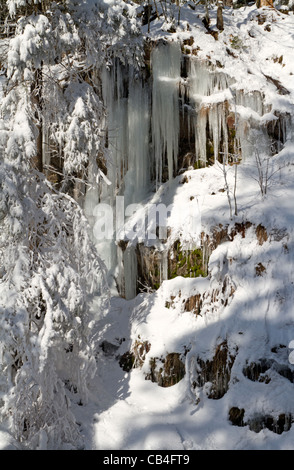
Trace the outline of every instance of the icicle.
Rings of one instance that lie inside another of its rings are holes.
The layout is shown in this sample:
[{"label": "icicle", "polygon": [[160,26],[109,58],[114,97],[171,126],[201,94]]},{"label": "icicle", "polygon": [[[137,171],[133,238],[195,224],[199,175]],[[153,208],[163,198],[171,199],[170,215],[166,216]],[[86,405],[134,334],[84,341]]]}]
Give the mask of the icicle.
[{"label": "icicle", "polygon": [[168,251],[166,248],[162,253],[162,281],[167,280],[168,278]]},{"label": "icicle", "polygon": [[198,113],[196,123],[196,131],[195,129],[196,135],[195,144],[196,156],[198,160],[200,160],[202,166],[205,166],[206,162],[206,151],[207,137],[206,133],[207,121],[207,115],[210,109],[206,107],[202,107]]},{"label": "icicle", "polygon": [[258,139],[258,150],[261,154],[270,155],[271,151],[271,144],[268,132],[267,126],[260,123],[260,119],[266,113],[270,112],[270,107],[264,104],[264,96],[257,90],[250,93],[246,93],[242,90],[236,90],[236,106],[238,114],[238,124],[236,130],[236,139],[241,150],[242,160],[245,161],[255,156],[256,150],[256,139]]},{"label": "icicle", "polygon": [[124,174],[127,167],[127,156],[128,152],[127,145],[128,141],[127,114],[127,100],[125,96],[124,83],[124,78],[122,68],[119,62],[116,62],[110,71],[104,69],[102,72],[102,84],[103,98],[107,112],[109,159],[107,171],[107,177],[113,183],[109,188],[104,187],[104,192],[101,197],[105,200],[108,196],[110,205],[114,200],[118,190],[122,188]]},{"label": "icicle", "polygon": [[[126,289],[128,299],[136,295],[136,260],[133,253],[129,252],[123,253],[120,247],[116,244],[117,236],[115,229],[121,229],[124,222],[125,208],[132,203],[139,203],[146,197],[150,184],[150,175],[149,160],[150,156],[149,141],[150,113],[150,94],[148,86],[140,80],[135,78],[133,67],[125,67],[117,59],[109,71],[105,68],[101,72],[102,94],[107,116],[105,124],[108,134],[107,178],[100,178],[100,181],[89,190],[86,198],[88,211],[94,214],[91,220],[94,227],[98,216],[98,211],[95,218],[95,203],[104,203],[111,207],[114,222],[119,215],[120,220],[119,227],[114,226],[113,239],[101,240],[97,236],[95,241],[98,252],[105,262],[110,274],[109,279],[112,285],[114,280],[121,294]],[[117,196],[123,196],[123,207],[117,207]]]},{"label": "icicle", "polygon": [[117,262],[116,269],[115,273],[114,273],[117,285],[118,292],[121,293],[124,291],[124,255],[122,249],[118,248],[117,253]]},{"label": "icicle", "polygon": [[[219,107],[220,109],[219,115],[221,121],[220,126],[221,132],[220,130],[220,135],[222,135],[223,141],[223,150],[225,161],[228,161],[228,155],[229,151],[228,142],[228,131],[225,112],[225,106],[223,102]],[[220,136],[219,139],[220,141]]]},{"label": "icicle", "polygon": [[[225,116],[226,109],[222,102],[219,102],[219,96],[220,92],[226,92],[220,98],[224,100],[231,94],[228,88],[230,81],[226,75],[209,69],[205,62],[191,59],[189,64],[188,79],[188,94],[190,107],[195,110],[197,117],[191,117],[194,123],[195,143],[195,151],[197,159],[200,160],[202,166],[206,165],[207,155],[207,123],[209,126],[209,133],[213,143],[214,161],[218,159],[220,148],[220,144],[222,137],[227,139],[227,132]],[[212,97],[216,93],[216,99],[208,100],[204,97]],[[226,142],[224,151],[227,153],[228,146]]]},{"label": "icicle", "polygon": [[124,253],[123,259],[124,263],[124,269],[125,291],[125,297],[127,300],[131,299],[135,297],[137,293],[137,260],[136,253],[133,247],[127,247]]},{"label": "icicle", "polygon": [[141,80],[135,80],[130,73],[128,105],[128,170],[125,176],[124,188],[125,204],[138,203],[145,198],[150,184],[150,180],[149,175],[150,171],[149,164],[149,122],[150,118],[149,107],[149,95],[147,86],[143,88]]},{"label": "icicle", "polygon": [[168,179],[171,180],[173,176],[173,169],[177,167],[178,146],[179,124],[179,87],[181,63],[181,52],[179,43],[159,44],[154,50],[151,57],[153,74],[152,122],[152,138],[155,168],[156,178],[156,188],[162,182],[163,170],[166,154],[168,171]]},{"label": "icicle", "polygon": [[219,121],[218,106],[214,105],[210,108],[209,113],[209,118],[210,134],[212,135],[213,139],[214,161],[215,163],[218,159],[219,149],[221,134],[219,125]]}]

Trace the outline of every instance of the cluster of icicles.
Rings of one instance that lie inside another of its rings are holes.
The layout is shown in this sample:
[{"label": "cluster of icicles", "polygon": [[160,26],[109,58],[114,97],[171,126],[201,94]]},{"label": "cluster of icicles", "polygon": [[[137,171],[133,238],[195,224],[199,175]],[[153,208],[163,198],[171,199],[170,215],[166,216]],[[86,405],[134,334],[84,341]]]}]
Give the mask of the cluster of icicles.
[{"label": "cluster of icicles", "polygon": [[[142,202],[151,190],[158,189],[162,181],[172,180],[178,169],[178,160],[180,137],[180,124],[182,116],[193,146],[191,150],[200,166],[221,159],[227,161],[232,150],[229,145],[230,119],[235,145],[234,152],[246,160],[253,151],[254,140],[250,141],[254,129],[258,129],[260,146],[269,147],[269,138],[266,131],[266,116],[272,115],[269,108],[263,104],[263,95],[258,91],[248,94],[234,87],[234,80],[221,71],[215,69],[206,62],[191,56],[186,64],[185,78],[183,75],[183,56],[179,42],[161,42],[154,47],[151,54],[151,78],[146,79],[130,66],[123,66],[119,61],[115,62],[111,69],[102,71],[102,84],[103,98],[107,111],[108,148],[111,157],[108,163],[107,178],[111,183],[99,189],[99,202],[106,202],[115,208],[116,195],[124,195],[125,205]],[[103,244],[101,249],[109,269],[124,265],[125,274],[114,272],[117,279],[124,277],[126,281],[118,280],[118,284],[126,283],[130,286],[123,289],[127,298],[133,297],[136,292],[136,256],[132,250],[121,253],[114,242],[109,242],[107,246]],[[211,143],[210,155],[206,155],[208,138]]]},{"label": "cluster of icicles", "polygon": [[238,125],[235,125],[235,137],[244,159],[250,153],[249,122],[257,124],[270,109],[263,104],[262,94],[257,91],[249,94],[234,89],[234,80],[224,73],[215,70],[205,62],[193,57],[189,59],[187,76],[184,80],[181,75],[183,57],[179,42],[159,43],[153,50],[151,56],[152,84],[138,76],[137,72],[116,62],[110,71],[104,70],[102,80],[103,97],[108,111],[108,138],[112,159],[108,169],[108,178],[115,183],[114,189],[120,188],[128,202],[139,202],[150,187],[150,182],[154,182],[157,189],[165,176],[165,180],[172,179],[177,170],[180,124],[180,113],[186,113],[190,135],[194,135],[196,160],[200,161],[203,167],[207,162],[207,128],[213,145],[214,159],[218,160],[221,153],[226,157],[229,152],[228,143],[229,138],[227,120],[229,112],[238,116]]}]

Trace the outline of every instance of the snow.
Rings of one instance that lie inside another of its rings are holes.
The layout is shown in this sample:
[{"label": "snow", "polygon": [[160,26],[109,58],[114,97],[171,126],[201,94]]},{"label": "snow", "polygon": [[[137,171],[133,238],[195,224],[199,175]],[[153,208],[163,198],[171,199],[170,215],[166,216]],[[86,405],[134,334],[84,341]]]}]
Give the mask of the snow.
[{"label": "snow", "polygon": [[8,432],[1,430],[0,431],[0,450],[21,450],[21,446],[19,444]]},{"label": "snow", "polygon": [[[101,350],[98,356],[99,371],[93,386],[98,396],[98,406],[93,419],[92,439],[87,448],[103,450],[217,450],[254,450],[293,449],[293,429],[278,435],[265,428],[258,433],[249,429],[248,425],[242,428],[234,426],[228,421],[228,410],[233,406],[245,407],[246,413],[244,419],[251,418],[259,413],[277,416],[284,412],[294,413],[293,384],[271,369],[269,384],[253,382],[244,376],[242,369],[246,363],[257,361],[279,344],[288,345],[293,338],[294,330],[292,305],[293,301],[293,255],[283,252],[283,244],[279,241],[269,240],[260,246],[252,226],[243,239],[240,234],[233,241],[221,244],[212,254],[209,268],[211,278],[177,278],[164,281],[159,289],[153,294],[142,294],[129,301],[113,297],[110,310],[101,324],[101,339],[117,345],[119,339],[124,338],[115,355],[105,356]],[[265,200],[261,200],[256,183],[247,172],[248,167],[239,167],[238,197],[241,202],[239,220],[249,220],[256,224],[263,222],[268,228],[287,229],[282,234],[291,254],[294,225],[291,198],[294,188],[290,179],[281,187],[272,189]],[[193,362],[197,356],[210,359],[216,344],[226,337],[229,341],[231,350],[239,350],[232,372],[234,379],[228,392],[219,400],[208,399],[204,386],[198,390],[199,404],[191,391],[191,378],[195,369]],[[210,193],[222,187],[223,177],[216,165],[207,169],[186,172],[191,178],[187,184],[179,186],[179,193],[189,194],[188,187],[201,201],[202,224],[207,227],[225,220],[229,223],[226,197],[222,192],[218,198]],[[221,269],[227,271],[238,287],[227,309],[218,305],[208,304],[206,313],[201,317],[195,317],[192,312],[183,312],[183,300],[197,293],[204,293],[219,283]],[[144,378],[149,369],[149,358],[162,356],[175,351],[184,354],[186,348],[190,349],[185,357],[186,369],[191,371],[178,384],[164,389]],[[151,348],[146,355],[143,367],[134,369],[127,373],[120,368],[116,357],[126,352],[137,339],[151,342]],[[267,269],[266,277],[254,277],[254,268],[261,262]],[[289,365],[286,348],[282,358],[272,353],[274,360]],[[166,302],[175,296],[172,308],[166,308]],[[231,265],[224,266],[223,260],[234,260]],[[179,211],[182,205],[175,203]]]},{"label": "snow", "polygon": [[[265,133],[253,134],[245,159],[238,167],[236,192],[237,196],[238,214],[232,219],[230,215],[224,177],[224,166],[216,161],[211,166],[195,170],[191,168],[175,178],[171,177],[178,132],[178,104],[174,98],[176,86],[180,86],[179,65],[180,55],[175,42],[160,48],[153,55],[153,67],[158,67],[153,92],[158,100],[152,110],[154,126],[152,144],[157,164],[157,184],[161,175],[162,151],[167,151],[169,178],[155,193],[148,193],[146,137],[147,130],[148,94],[141,96],[142,84],[133,84],[132,92],[127,98],[124,94],[122,69],[117,65],[103,76],[103,89],[105,101],[109,108],[109,139],[113,159],[109,167],[103,196],[113,207],[123,171],[127,188],[127,201],[142,203],[141,210],[130,217],[125,230],[130,239],[130,249],[124,252],[126,287],[126,300],[113,294],[110,304],[93,328],[98,344],[96,355],[97,371],[90,384],[88,402],[81,405],[79,396],[72,395],[72,411],[79,423],[86,450],[274,450],[293,450],[294,426],[279,435],[265,428],[256,433],[248,426],[233,426],[228,417],[231,407],[245,408],[245,423],[259,415],[277,417],[285,412],[294,416],[293,381],[279,373],[283,367],[293,374],[294,368],[290,355],[294,342],[293,292],[294,274],[293,153],[293,132],[290,123],[285,124],[288,141],[272,159],[266,197],[260,193],[254,148],[264,145]],[[221,74],[211,76],[205,67],[189,69],[190,95],[196,110],[200,105],[209,106],[208,123],[213,127],[215,148],[219,149],[224,123],[218,120],[217,105],[236,96],[236,111],[242,124],[248,120],[254,126],[264,125],[274,118],[273,111],[279,111],[294,116],[293,12],[285,15],[273,10],[263,10],[268,15],[266,23],[258,24],[256,6],[224,10],[225,29],[216,40],[206,32],[199,16],[203,10],[197,6],[195,11],[182,6],[181,21],[176,33],[168,33],[162,18],[154,21],[150,33],[145,32],[151,39],[168,38],[182,40],[194,36],[198,58],[221,66]],[[236,225],[249,222],[244,238],[241,231],[215,248],[210,256],[207,277],[166,279],[166,274],[158,290],[135,295],[136,264],[132,247],[138,242],[137,233],[131,230],[138,221],[147,220],[148,206],[156,204],[171,206],[168,221],[172,231],[168,241],[146,240],[146,246],[155,246],[164,253],[178,238],[182,245],[193,249],[199,245],[199,230],[211,235],[214,228],[227,226],[227,232],[231,234]],[[215,348],[225,342],[236,359],[232,365],[229,390],[219,399],[208,398],[212,383],[207,382],[202,386],[193,386],[198,377],[197,360],[210,361],[214,356]],[[169,387],[162,387],[148,379],[151,361],[155,359],[159,370],[167,354],[178,353],[185,365],[185,376],[177,383]],[[135,342],[150,343],[142,365],[125,372],[119,364],[119,359],[134,347]],[[246,366],[263,359],[270,361],[272,367],[255,382],[243,373]],[[116,246],[102,242],[99,248],[111,266],[121,270],[122,258],[115,252]],[[185,301],[196,295],[202,296],[203,302],[200,316],[184,308]],[[206,159],[201,146],[205,140],[206,119],[200,124],[195,122],[200,159]],[[0,449],[19,447],[6,431],[0,431]],[[226,167],[231,198],[235,180],[235,165]],[[261,224],[269,237],[261,242],[257,236],[255,228]],[[289,93],[279,95],[276,85],[266,75],[278,81]],[[76,101],[76,115],[83,115],[83,102]],[[245,133],[240,126],[239,137],[242,146],[246,145]],[[222,282],[227,279],[234,292],[230,295]],[[93,210],[96,192],[87,202]],[[216,21],[216,8],[211,13],[213,27]],[[169,57],[173,59],[171,70],[166,70]],[[169,115],[161,117],[167,104]],[[113,84],[118,84],[114,100]],[[265,269],[258,275],[257,266]],[[234,46],[232,37],[239,38]],[[234,55],[225,53],[228,47]]]},{"label": "snow", "polygon": [[[138,295],[129,301],[113,296],[109,312],[100,323],[100,339],[116,345],[115,354],[98,351],[98,375],[93,382],[97,403],[92,423],[85,421],[82,426],[90,433],[86,448],[104,450],[226,450],[254,450],[293,449],[294,426],[288,431],[278,435],[266,428],[256,433],[247,425],[243,427],[233,426],[228,419],[229,409],[234,406],[246,409],[245,421],[259,414],[277,416],[283,412],[294,414],[293,383],[278,374],[278,363],[291,368],[287,355],[293,346],[294,327],[293,314],[293,252],[294,218],[292,208],[293,144],[290,139],[274,160],[275,168],[280,168],[270,181],[267,196],[263,198],[260,193],[254,155],[248,151],[246,161],[238,166],[237,187],[238,216],[230,220],[227,196],[224,187],[223,166],[217,162],[212,166],[198,170],[191,169],[160,187],[159,191],[145,201],[145,218],[148,204],[171,204],[169,223],[172,229],[170,243],[180,237],[183,243],[193,239],[195,227],[185,222],[193,204],[201,218],[201,229],[207,233],[214,227],[250,221],[253,225],[247,229],[245,238],[239,233],[230,241],[221,244],[213,252],[209,261],[209,276],[205,278],[184,278],[179,276],[171,280],[164,280],[156,292]],[[229,88],[226,81],[213,92],[200,80],[202,91],[195,100],[211,106],[231,97],[231,90],[238,91],[236,109],[241,121],[248,120],[262,124],[274,119],[273,110],[293,113],[293,62],[291,58],[293,14],[283,15],[275,12],[270,34],[256,20],[257,9],[253,6],[236,10],[224,9],[225,28],[217,41],[205,33],[200,21],[189,8],[182,7],[181,24],[174,36],[180,39],[194,36],[199,47],[198,56],[223,63],[222,72],[234,79]],[[197,357],[208,360],[213,357],[215,346],[227,340],[231,352],[238,351],[232,371],[230,388],[222,398],[214,400],[208,398],[209,383],[192,391],[191,382],[195,373],[195,361]],[[144,377],[150,370],[150,358],[163,358],[170,352],[178,352],[185,362],[186,374],[176,385],[164,388]],[[183,309],[183,301],[194,295],[209,292],[218,287],[226,274],[235,282],[235,292],[225,307],[219,300],[208,300],[200,317]],[[151,345],[142,366],[125,373],[117,361],[137,341],[148,341]],[[270,383],[250,381],[242,372],[245,365],[263,357],[271,359],[276,366],[268,371]],[[230,34],[238,36],[242,44],[236,59],[224,54],[225,44],[230,44]],[[291,93],[280,96],[265,77],[266,73],[276,79]],[[151,38],[168,36],[159,20],[155,20],[150,33]],[[254,227],[263,224],[269,236],[265,243],[259,244]],[[228,182],[231,192],[234,184],[234,166],[228,169]],[[259,277],[253,273],[260,262],[265,268],[265,273]],[[237,90],[248,92],[260,91],[265,95],[263,101],[258,94],[245,95]],[[283,57],[283,65],[271,60],[275,55]],[[276,353],[274,348],[281,344],[289,346]],[[188,22],[190,26],[189,33],[184,30]],[[138,220],[142,218],[142,210],[137,216]],[[130,224],[136,222],[136,213]],[[291,138],[291,127],[287,134]],[[212,17],[215,22],[215,10]]]}]

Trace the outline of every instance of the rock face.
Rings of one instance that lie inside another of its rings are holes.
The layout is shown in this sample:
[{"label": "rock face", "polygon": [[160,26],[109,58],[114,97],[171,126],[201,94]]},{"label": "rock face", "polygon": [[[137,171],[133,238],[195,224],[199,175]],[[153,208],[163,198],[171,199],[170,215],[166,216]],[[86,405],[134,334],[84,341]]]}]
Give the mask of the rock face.
[{"label": "rock face", "polygon": [[[185,375],[185,366],[179,353],[168,353],[165,357],[157,358],[151,358],[149,361],[150,372],[145,374],[145,379],[156,383],[162,387],[169,387],[174,385],[180,381]],[[147,341],[143,342],[136,341],[131,351],[128,351],[119,358],[119,363],[123,370],[129,373],[133,368],[142,367],[145,361],[145,355],[149,352],[151,345]]]},{"label": "rock face", "polygon": [[207,276],[207,267],[203,255],[203,249],[198,249],[185,251],[181,247],[180,241],[176,241],[173,246],[169,251],[168,262],[168,279],[172,279],[177,276],[188,277],[197,277],[201,276],[203,277]]},{"label": "rock face", "polygon": [[[270,383],[271,379],[270,375],[271,371],[274,371],[294,384],[294,371],[291,367],[286,361],[287,359],[283,362],[268,358],[261,358],[260,360],[255,362],[251,362],[245,365],[243,369],[243,373],[245,377],[254,382],[261,382]],[[287,350],[285,345],[280,345],[279,348],[284,348]]]},{"label": "rock face", "polygon": [[[243,89],[237,89],[235,98],[228,92],[234,84],[234,79],[223,72],[221,63],[213,64],[209,58],[198,58],[199,47],[195,45],[195,38],[189,36],[180,45],[162,38],[156,41],[149,39],[145,41],[144,55],[145,67],[133,75],[132,69],[116,62],[102,80],[103,98],[109,113],[108,143],[113,152],[117,167],[113,174],[111,169],[103,169],[116,191],[106,196],[112,199],[117,194],[126,195],[129,202],[139,203],[146,198],[153,183],[157,190],[161,183],[180,175],[186,170],[202,168],[225,159],[230,163],[238,148],[238,163],[252,153],[252,149],[248,146],[250,130],[260,132],[264,138],[271,141],[271,154],[281,150],[286,139],[286,132],[289,116],[273,111],[272,118],[262,127],[257,120],[236,115],[236,108],[247,108],[261,117],[265,114],[269,115],[271,110],[259,89],[247,95]],[[133,248],[136,259],[136,278],[131,289],[126,288],[124,274],[125,264],[119,261],[126,253],[123,240],[118,240],[118,252],[110,258],[122,265],[120,274],[115,279],[121,295],[128,299],[143,291],[157,290],[164,279],[171,279],[177,276],[189,277],[208,276],[208,258],[215,247],[234,234],[228,234],[227,227],[215,227],[214,233],[204,234],[200,249],[187,253],[176,240],[173,246],[169,246],[168,239],[163,241],[164,249],[139,243]],[[264,227],[258,227],[257,236],[261,244],[267,240],[268,235]],[[238,50],[238,37],[233,37],[229,49],[231,54]],[[221,6],[218,11],[218,29],[223,30]],[[247,221],[235,228],[237,232],[248,230]],[[132,194],[126,194],[125,188],[132,186]],[[143,15],[145,19],[150,13],[150,5]],[[274,81],[281,93],[285,93],[280,84]],[[111,129],[119,129],[118,135],[112,135]],[[187,176],[183,175],[182,183],[187,182]],[[195,100],[195,96],[201,96],[201,101]]]},{"label": "rock face", "polygon": [[129,372],[134,368],[141,367],[144,363],[146,354],[149,352],[151,346],[148,341],[142,341],[136,340],[131,350],[126,352],[119,357],[119,363],[124,371]]},{"label": "rock face", "polygon": [[[279,343],[257,360],[249,360],[240,365],[240,350],[227,335],[218,339],[212,354],[189,351],[189,355],[174,351],[165,355],[153,357],[150,343],[139,338],[134,342],[131,350],[120,357],[120,364],[124,371],[130,371],[134,368],[144,366],[145,379],[153,382],[162,387],[170,387],[178,383],[188,374],[192,392],[196,395],[194,400],[198,403],[203,392],[209,400],[220,400],[226,396],[225,400],[229,402],[228,421],[234,426],[243,427],[247,426],[249,430],[258,433],[265,429],[277,434],[289,431],[294,421],[292,412],[282,405],[275,412],[270,409],[263,412],[260,408],[252,406],[242,400],[233,399],[230,405],[231,393],[241,380],[256,382],[258,393],[265,394],[274,387],[276,380],[282,380],[288,386],[294,383],[294,367],[287,363],[287,346]],[[254,241],[256,247],[261,247],[269,241],[281,242],[281,249],[286,246],[285,240],[290,238],[285,229],[269,229],[261,224],[256,225],[249,221],[245,221],[231,225],[220,225],[213,227],[209,233],[201,233],[201,249],[186,255],[178,241],[171,246],[165,271],[169,279],[174,276],[191,277],[191,264],[208,278],[203,280],[204,289],[199,291],[195,290],[189,295],[188,291],[176,293],[164,299],[164,306],[171,310],[177,308],[180,314],[191,313],[201,321],[208,315],[221,315],[234,299],[237,287],[232,276],[234,263],[239,262],[234,256],[234,250],[227,249],[231,242],[246,242],[246,237]],[[155,249],[142,245],[140,254],[141,274],[150,286],[155,287],[154,282],[160,282],[162,273],[162,256]],[[252,272],[257,282],[262,282],[262,276],[267,276],[271,266],[262,259],[263,263],[259,262],[258,257],[251,259]],[[219,250],[220,256],[211,256],[215,250]],[[104,345],[105,351],[109,350],[108,345]],[[143,266],[149,268],[144,271]],[[218,271],[215,267],[218,262]],[[244,334],[241,330],[238,335]]]},{"label": "rock face", "polygon": [[248,425],[250,430],[258,433],[265,428],[277,434],[281,434],[290,430],[293,420],[293,419],[290,413],[281,413],[276,417],[269,415],[263,415],[258,413],[250,419],[246,420],[244,419],[245,411],[244,409],[240,409],[237,407],[232,407],[229,411],[229,420],[233,425],[241,427]]},{"label": "rock face", "polygon": [[195,294],[187,299],[185,302],[184,307],[184,311],[188,311],[192,312],[197,316],[201,314],[202,304],[203,306],[203,300],[201,294]]},{"label": "rock face", "polygon": [[[256,120],[236,115],[236,108],[245,108],[262,117],[271,113],[271,106],[265,103],[264,96],[258,89],[247,95],[244,90],[238,88],[234,97],[229,92],[236,80],[223,72],[221,63],[213,64],[209,57],[199,59],[195,40],[192,35],[179,44],[162,38],[156,41],[149,39],[145,42],[145,67],[138,73],[116,61],[102,80],[103,99],[108,110],[108,144],[114,153],[113,157],[117,167],[114,172],[109,168],[102,169],[116,190],[107,195],[111,200],[117,194],[127,196],[128,202],[140,203],[148,195],[153,183],[156,189],[164,182],[182,174],[185,170],[202,168],[224,159],[231,163],[232,157],[237,152],[238,163],[252,153],[252,149],[248,144],[251,130],[258,131],[263,139],[271,141],[270,155],[284,148],[289,117],[273,110],[271,118],[264,127]],[[222,237],[222,231],[227,237],[226,228],[217,228],[215,235],[204,234],[201,249],[187,255],[179,244],[162,251],[154,247],[147,247],[141,242],[134,248],[137,261],[137,285],[128,293],[119,276],[115,279],[120,288],[120,294],[130,299],[142,290],[157,289],[163,280],[179,276],[189,277],[206,276],[209,256],[214,246],[220,243],[215,236]],[[238,37],[232,37],[229,52],[238,51]],[[261,244],[266,240],[267,234],[260,228],[257,235]],[[275,78],[274,84],[282,94],[286,92]],[[112,256],[111,260],[120,260],[121,252]],[[223,27],[219,8],[218,29]],[[124,190],[134,186],[131,195]],[[118,135],[110,131],[118,128]],[[149,15],[149,6],[143,16]],[[195,96],[201,96],[201,100],[195,100]],[[118,246],[124,244],[123,240],[118,242]],[[185,174],[182,183],[187,182]],[[209,243],[204,239],[209,235]]]},{"label": "rock face", "polygon": [[162,387],[169,387],[174,385],[180,381],[185,375],[185,366],[181,359],[181,355],[178,353],[170,353],[164,358],[160,359],[156,358],[152,358],[150,361],[150,373],[146,375],[146,380],[150,380],[157,383]]},{"label": "rock face", "polygon": [[[205,215],[205,232],[201,233],[200,245],[194,250],[184,250],[178,230],[175,239],[168,230],[161,243],[157,225],[155,245],[134,242],[132,246],[136,265],[136,295],[141,291],[153,293],[144,305],[146,322],[142,328],[136,324],[132,333],[137,329],[147,338],[134,341],[131,349],[119,357],[119,363],[125,372],[140,367],[145,379],[161,387],[171,387],[183,380],[181,385],[188,384],[189,395],[214,409],[226,407],[225,412],[232,426],[246,427],[257,433],[265,429],[281,435],[292,427],[294,413],[286,400],[294,382],[294,370],[281,359],[280,351],[288,349],[286,344],[278,344],[271,350],[271,341],[287,342],[276,330],[273,338],[267,338],[271,318],[278,318],[281,302],[288,302],[291,310],[290,294],[276,282],[280,272],[271,262],[278,250],[281,256],[291,250],[291,239],[284,228],[271,229],[265,217],[258,221],[259,207],[255,213],[249,208],[239,214],[238,221],[208,226],[210,220],[229,220]],[[182,45],[181,78],[179,82],[179,115],[178,154],[172,173],[176,180],[171,183],[174,200],[177,191],[187,194],[187,206],[197,194],[197,183],[189,193],[189,178],[197,173],[196,181],[205,184],[207,172],[200,169],[223,159],[224,152],[234,155],[238,146],[238,164],[246,151],[246,143],[236,129],[237,122],[245,136],[255,124],[249,120],[242,122],[233,107],[226,89],[235,89],[221,73],[221,63],[215,68],[205,60],[198,60],[195,39],[187,37]],[[236,109],[244,108],[263,123],[263,129],[273,144],[273,155],[281,150],[286,139],[284,116],[267,109],[261,92],[253,90],[250,99],[243,90],[238,90],[236,97]],[[178,318],[189,326],[196,324],[195,333],[183,337],[184,346],[163,341],[156,331],[156,315],[162,315],[164,325],[169,325],[169,319]],[[210,181],[207,187],[208,196],[217,199],[216,207],[220,207],[226,195],[223,180],[219,186]],[[156,183],[168,182],[170,169],[165,155],[161,162],[160,176]],[[228,45],[231,55],[236,58],[242,45],[235,35]],[[170,197],[165,185],[161,187],[153,200],[166,202]],[[276,398],[275,383],[288,386],[282,403]],[[210,95],[212,77],[221,98],[227,98],[220,103]],[[148,52],[148,80],[152,80],[152,49],[157,46],[152,44]],[[277,80],[268,79],[280,95],[285,96],[287,92]],[[269,290],[278,284],[280,292],[269,293],[269,304],[263,287],[269,280]],[[200,109],[192,100],[193,95],[202,97]],[[173,280],[156,292],[163,280]],[[265,338],[265,345],[250,345]],[[191,347],[186,356],[180,347]],[[105,354],[112,347],[104,344]],[[165,344],[172,345],[167,355]],[[197,90],[203,83],[203,90],[198,95]],[[150,338],[155,338],[153,352]],[[120,245],[125,251],[124,240]],[[223,29],[220,20],[217,27]],[[266,114],[270,120],[262,119]],[[178,277],[194,279],[174,279]],[[247,389],[250,397],[245,397]]]},{"label": "rock face", "polygon": [[227,342],[224,341],[216,347],[214,357],[210,360],[205,361],[199,357],[197,360],[197,365],[196,378],[193,383],[193,387],[203,387],[207,382],[211,384],[208,394],[208,398],[215,399],[219,399],[223,397],[228,390],[231,374],[231,370],[234,363],[235,357],[229,350]]},{"label": "rock face", "polygon": [[273,8],[273,0],[257,0],[257,2],[256,3],[258,8],[267,7]]},{"label": "rock face", "polygon": [[[135,250],[137,269],[137,294],[142,291],[157,290],[161,284],[163,280],[176,278],[176,276],[189,277],[206,277],[208,274],[208,264],[211,253],[221,244],[225,242],[234,240],[235,236],[240,233],[243,239],[247,231],[252,225],[251,221],[247,221],[242,223],[236,223],[233,227],[229,229],[228,225],[219,225],[212,228],[209,234],[201,233],[201,247],[193,250],[185,250],[181,245],[180,240],[176,240],[173,244],[162,251],[154,246],[146,246],[142,243],[137,244]],[[259,224],[255,229],[257,239],[260,245],[267,241],[269,236],[265,227]],[[261,264],[256,267],[256,275],[261,275],[265,269]],[[167,238],[170,232],[167,229]],[[282,238],[286,235],[282,233]]]}]

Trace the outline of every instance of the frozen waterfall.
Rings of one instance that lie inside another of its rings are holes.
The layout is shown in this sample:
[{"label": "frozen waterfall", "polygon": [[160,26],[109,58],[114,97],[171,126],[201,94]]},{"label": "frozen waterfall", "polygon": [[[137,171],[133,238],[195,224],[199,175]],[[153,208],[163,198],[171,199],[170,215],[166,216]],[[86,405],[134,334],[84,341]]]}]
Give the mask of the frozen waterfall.
[{"label": "frozen waterfall", "polygon": [[[89,218],[93,226],[94,241],[109,270],[111,283],[128,299],[136,296],[138,280],[138,251],[135,244],[128,244],[127,232],[118,235],[126,222],[126,208],[131,204],[144,204],[163,182],[171,181],[178,173],[180,166],[179,162],[185,160],[185,152],[194,157],[194,167],[202,167],[221,161],[232,163],[252,159],[256,138],[263,153],[270,155],[273,133],[276,140],[276,151],[280,151],[289,131],[289,122],[285,117],[275,115],[258,89],[249,93],[237,88],[234,80],[205,60],[192,56],[183,58],[180,43],[161,40],[152,45],[150,58],[151,70],[150,77],[143,69],[139,71],[116,60],[110,68],[102,70],[100,76],[103,99],[106,111],[107,155],[105,159],[105,177],[99,179],[87,193],[86,202]],[[109,206],[112,219],[112,236],[104,240],[97,236],[100,229],[101,203]],[[167,265],[166,254],[162,245],[159,249],[162,262],[159,267],[160,280],[167,278]],[[182,131],[187,139],[185,146],[181,147],[183,138]],[[117,209],[118,197],[124,201]]]},{"label": "frozen waterfall", "polygon": [[[152,134],[153,154],[155,170],[156,189],[161,183],[164,176],[164,180],[171,180],[177,168],[179,130],[179,86],[181,78],[181,54],[180,43],[161,43],[153,50],[151,59],[153,75],[152,104]],[[163,174],[166,168],[168,174]]]}]

